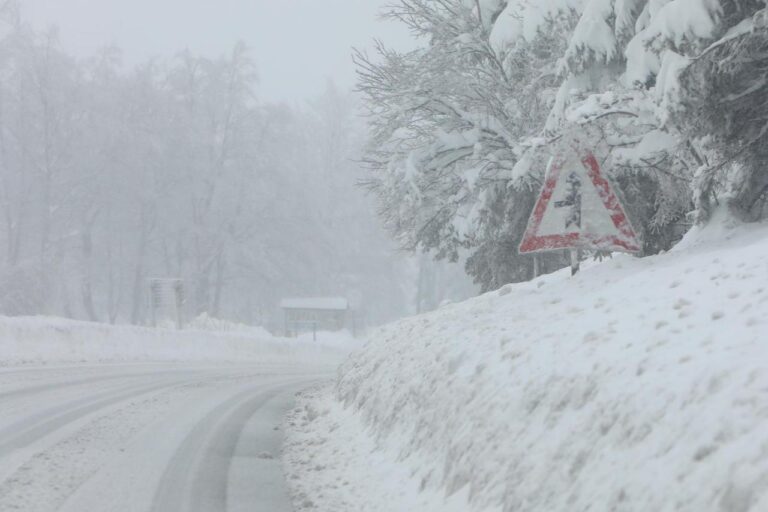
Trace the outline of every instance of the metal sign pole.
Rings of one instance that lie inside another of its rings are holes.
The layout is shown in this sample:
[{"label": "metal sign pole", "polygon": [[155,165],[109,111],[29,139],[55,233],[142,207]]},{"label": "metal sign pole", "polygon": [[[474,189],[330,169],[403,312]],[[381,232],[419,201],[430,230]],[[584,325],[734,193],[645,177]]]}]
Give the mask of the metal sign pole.
[{"label": "metal sign pole", "polygon": [[580,269],[580,250],[576,249],[570,249],[569,251],[570,255],[571,271],[572,276],[576,275]]}]

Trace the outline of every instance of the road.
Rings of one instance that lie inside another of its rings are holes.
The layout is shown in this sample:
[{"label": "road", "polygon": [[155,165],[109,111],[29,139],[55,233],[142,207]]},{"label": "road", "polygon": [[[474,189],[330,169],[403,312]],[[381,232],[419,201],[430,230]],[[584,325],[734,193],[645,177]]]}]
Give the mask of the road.
[{"label": "road", "polygon": [[36,512],[240,512],[290,512],[279,454],[282,437],[279,425],[296,392],[327,376],[314,370],[287,366],[130,364],[124,365],[93,365],[8,369],[0,370],[0,511]]}]

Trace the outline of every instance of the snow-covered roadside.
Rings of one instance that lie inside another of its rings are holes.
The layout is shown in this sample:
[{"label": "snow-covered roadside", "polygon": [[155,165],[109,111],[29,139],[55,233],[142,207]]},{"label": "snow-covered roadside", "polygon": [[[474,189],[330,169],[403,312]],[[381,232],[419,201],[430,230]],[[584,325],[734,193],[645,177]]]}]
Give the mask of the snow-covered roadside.
[{"label": "snow-covered roadside", "polygon": [[222,332],[206,330],[193,330],[155,329],[131,326],[116,326],[46,317],[32,317],[14,318],[0,317],[0,366],[35,364],[97,362],[199,362],[243,362],[336,364],[359,343],[346,333],[319,333],[317,342],[312,341],[311,335],[296,339],[275,338],[262,330]]},{"label": "snow-covered roadside", "polygon": [[398,459],[396,444],[379,442],[371,434],[361,417],[335,399],[333,386],[327,384],[299,393],[295,408],[286,416],[286,437],[282,457],[295,511],[316,510],[327,512],[383,512],[417,512],[438,510],[442,512],[467,512],[467,496],[465,490],[446,497],[438,489],[422,489],[420,480],[411,475]]},{"label": "snow-covered roadside", "polygon": [[383,327],[363,350],[343,365],[335,387],[306,393],[288,419],[285,459],[298,510],[345,511],[470,511],[561,512],[579,510],[722,512],[760,512],[768,507],[768,225],[727,227],[717,223],[705,231],[692,233],[674,252],[644,260],[623,256],[587,266],[575,279],[563,271]]}]

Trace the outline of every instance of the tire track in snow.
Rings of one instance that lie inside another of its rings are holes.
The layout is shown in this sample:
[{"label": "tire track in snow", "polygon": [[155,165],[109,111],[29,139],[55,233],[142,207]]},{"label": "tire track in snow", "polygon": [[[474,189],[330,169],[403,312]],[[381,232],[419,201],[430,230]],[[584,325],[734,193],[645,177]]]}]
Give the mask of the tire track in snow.
[{"label": "tire track in snow", "polygon": [[10,401],[20,399],[26,399],[34,396],[76,387],[105,383],[121,380],[138,380],[147,377],[157,376],[157,373],[137,373],[139,374],[121,375],[109,375],[70,381],[62,381],[26,387],[7,392],[0,393],[0,404]]},{"label": "tire track in snow", "polygon": [[152,507],[153,512],[177,511],[182,512],[195,512],[226,511],[228,507],[228,486],[230,479],[230,470],[241,434],[249,420],[272,399],[304,382],[308,384],[313,381],[292,379],[277,386],[255,387],[239,393],[211,411],[193,429],[179,447],[171,460],[159,484]]},{"label": "tire track in snow", "polygon": [[283,409],[296,391],[328,375],[305,372],[299,367],[276,369],[249,366],[159,367],[149,374],[146,367],[108,369],[111,379],[100,373],[91,375],[78,368],[65,369],[73,379],[67,383],[61,370],[30,373],[21,381],[10,382],[18,388],[5,393],[7,400],[0,408],[6,415],[0,427],[0,510],[22,510],[26,512],[50,512],[63,508],[76,512],[103,510],[197,512],[225,511],[274,512],[290,511],[280,460],[271,459],[279,452],[281,433],[273,429],[279,425]]},{"label": "tire track in snow", "polygon": [[[72,494],[105,466],[119,459],[124,445],[153,419],[165,415],[169,404],[185,396],[198,396],[201,379],[167,382],[163,385],[157,385],[157,374],[153,391],[136,388],[129,398],[116,401],[73,428],[65,428],[66,432],[56,430],[46,445],[33,445],[19,456],[0,458],[5,470],[17,463],[6,478],[0,477],[0,510],[22,510],[26,512],[51,512],[60,508]],[[101,510],[101,508],[80,508],[77,512]]]},{"label": "tire track in snow", "polygon": [[48,435],[57,432],[69,424],[74,423],[82,418],[126,400],[169,387],[181,385],[184,381],[175,380],[168,382],[150,384],[134,385],[115,391],[99,393],[90,397],[61,405],[24,418],[11,425],[0,430],[0,458],[4,457],[15,451],[19,450],[42,439]]}]

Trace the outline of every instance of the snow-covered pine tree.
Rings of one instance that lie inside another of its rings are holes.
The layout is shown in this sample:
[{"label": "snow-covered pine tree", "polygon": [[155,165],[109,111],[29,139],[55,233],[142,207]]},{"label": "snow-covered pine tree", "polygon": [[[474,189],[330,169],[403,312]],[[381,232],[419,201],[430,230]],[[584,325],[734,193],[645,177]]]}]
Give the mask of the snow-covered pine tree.
[{"label": "snow-covered pine tree", "polygon": [[679,75],[681,108],[675,110],[675,119],[684,130],[685,136],[702,146],[710,158],[701,161],[697,170],[694,191],[701,218],[706,219],[719,195],[728,202],[733,213],[745,220],[757,220],[766,216],[768,199],[768,101],[768,10],[762,1],[723,3],[719,15],[728,29],[717,42],[692,59]]},{"label": "snow-covered pine tree", "polygon": [[[686,223],[686,215],[691,209],[690,183],[692,178],[687,166],[688,148],[681,144],[675,127],[666,123],[660,93],[654,85],[659,66],[652,66],[662,49],[639,44],[661,3],[642,0],[587,0],[581,7],[579,20],[569,40],[560,68],[563,79],[557,102],[548,120],[547,131],[555,141],[558,135],[575,129],[592,135],[592,145],[624,197],[624,201],[644,242],[644,254],[651,254],[670,247]],[[648,54],[641,59],[638,46]],[[553,148],[544,146],[543,151],[551,152]]]},{"label": "snow-covered pine tree", "polygon": [[[644,211],[632,208],[645,236],[647,249],[649,240],[660,249],[667,244],[678,220],[694,200],[700,219],[704,219],[716,192],[735,195],[733,202],[745,217],[755,217],[765,186],[759,151],[759,114],[747,115],[743,108],[762,93],[759,81],[763,78],[758,54],[765,35],[753,29],[752,16],[766,5],[763,0],[672,0],[664,2],[641,0],[591,0],[586,3],[563,60],[566,77],[561,94],[565,98],[549,119],[554,126],[598,121],[608,147],[607,158],[631,205],[636,196],[645,201]],[[745,119],[745,124],[723,123],[723,119]],[[626,187],[633,183],[636,194]]]}]

